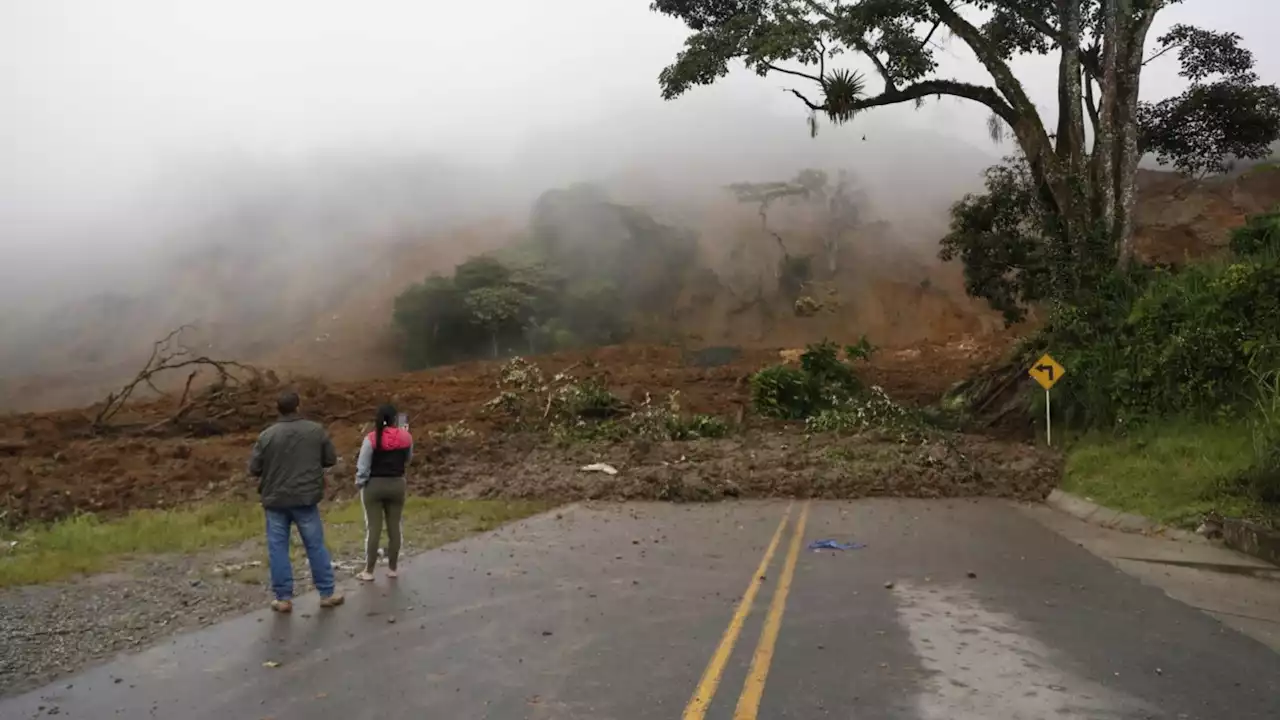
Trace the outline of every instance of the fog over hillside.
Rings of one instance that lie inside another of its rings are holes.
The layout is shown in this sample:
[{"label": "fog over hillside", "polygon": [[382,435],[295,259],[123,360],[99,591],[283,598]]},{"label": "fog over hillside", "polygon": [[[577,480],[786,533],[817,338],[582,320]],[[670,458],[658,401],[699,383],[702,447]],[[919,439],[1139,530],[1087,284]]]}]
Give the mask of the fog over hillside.
[{"label": "fog over hillside", "polygon": [[810,139],[800,115],[763,112],[749,99],[711,97],[680,105],[624,109],[601,121],[534,136],[505,164],[473,162],[441,153],[353,149],[279,157],[240,155],[192,157],[167,167],[127,205],[137,213],[65,231],[75,245],[128,235],[127,251],[99,260],[39,256],[41,276],[18,273],[7,285],[6,339],[0,364],[8,375],[35,371],[52,348],[70,346],[81,363],[109,362],[145,347],[144,338],[188,321],[219,329],[217,343],[233,354],[253,354],[319,311],[332,292],[376,279],[377,263],[395,262],[385,249],[395,242],[440,243],[449,230],[500,217],[521,224],[533,200],[544,190],[583,181],[600,182],[622,200],[648,205],[669,217],[691,219],[705,207],[726,203],[728,182],[786,179],[802,168],[849,169],[875,203],[879,215],[891,223],[905,223],[901,235],[927,246],[935,241],[948,204],[977,184],[979,170],[995,161],[997,155],[924,130],[902,131],[873,121],[856,128],[827,128]]},{"label": "fog over hillside", "polygon": [[[951,203],[978,185],[980,171],[1014,149],[987,138],[985,109],[953,98],[875,109],[842,128],[825,126],[811,139],[804,110],[777,80],[740,72],[670,103],[661,99],[656,76],[680,49],[688,30],[640,1],[558,0],[543,3],[497,0],[486,7],[481,41],[474,9],[460,4],[389,0],[374,8],[326,0],[185,4],[161,0],[0,2],[0,378],[43,373],[43,388],[126,373],[153,339],[179,323],[196,322],[206,343],[230,355],[257,359],[315,336],[318,322],[345,307],[360,307],[364,323],[386,325],[387,301],[403,286],[524,233],[532,201],[545,191],[583,181],[599,183],[616,201],[638,204],[666,221],[727,236],[755,231],[752,208],[734,202],[723,187],[732,182],[785,180],[804,168],[851,172],[871,214],[891,228],[871,240],[931,258]],[[1280,67],[1280,50],[1252,38],[1266,13],[1250,0],[1175,5],[1160,23],[1190,22],[1243,33],[1264,77]],[[988,81],[962,43],[939,37],[942,71],[962,81]],[[1016,67],[1037,101],[1052,104],[1056,65],[1039,57]],[[1174,63],[1161,61],[1143,73],[1143,96],[1166,97],[1183,87]]]}]

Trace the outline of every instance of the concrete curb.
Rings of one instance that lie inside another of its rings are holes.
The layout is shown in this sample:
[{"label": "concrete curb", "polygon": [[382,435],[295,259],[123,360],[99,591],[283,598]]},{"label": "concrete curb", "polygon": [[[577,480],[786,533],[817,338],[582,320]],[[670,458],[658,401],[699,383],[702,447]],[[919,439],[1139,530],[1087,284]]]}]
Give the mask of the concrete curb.
[{"label": "concrete curb", "polygon": [[1106,528],[1118,530],[1124,532],[1164,538],[1177,541],[1201,544],[1210,544],[1209,540],[1192,532],[1166,526],[1144,517],[1111,509],[1059,489],[1054,489],[1045,501],[1047,505],[1083,521]]}]

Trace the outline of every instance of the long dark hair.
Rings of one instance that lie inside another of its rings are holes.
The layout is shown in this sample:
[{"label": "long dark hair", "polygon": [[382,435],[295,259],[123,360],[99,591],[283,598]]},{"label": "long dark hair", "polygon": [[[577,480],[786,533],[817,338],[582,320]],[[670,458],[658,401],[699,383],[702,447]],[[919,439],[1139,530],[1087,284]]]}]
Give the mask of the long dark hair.
[{"label": "long dark hair", "polygon": [[394,426],[397,420],[398,414],[397,410],[394,405],[387,403],[379,406],[376,411],[375,420],[375,449],[382,450],[383,432],[386,428]]}]

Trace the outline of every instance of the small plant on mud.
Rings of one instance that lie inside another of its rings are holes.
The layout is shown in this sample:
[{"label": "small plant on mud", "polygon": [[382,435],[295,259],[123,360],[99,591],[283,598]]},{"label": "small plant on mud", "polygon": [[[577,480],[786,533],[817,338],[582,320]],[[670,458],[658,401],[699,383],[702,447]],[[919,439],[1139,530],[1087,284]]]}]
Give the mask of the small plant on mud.
[{"label": "small plant on mud", "polygon": [[446,425],[442,430],[433,431],[429,434],[432,439],[440,441],[454,441],[464,439],[476,438],[477,432],[466,426],[465,419]]},{"label": "small plant on mud", "polygon": [[686,421],[681,422],[673,431],[672,440],[701,439],[710,439],[726,437],[729,433],[730,428],[728,423],[722,418],[714,416],[698,414],[693,416]]},{"label": "small plant on mud", "polygon": [[860,360],[869,360],[879,348],[873,345],[865,335],[862,335],[857,343],[853,345],[849,345],[845,347],[846,355],[850,361]]},{"label": "small plant on mud", "polygon": [[556,389],[552,397],[551,411],[561,418],[604,419],[619,415],[622,411],[622,402],[597,380],[587,380],[576,383],[568,375],[563,378],[567,382]]},{"label": "small plant on mud", "polygon": [[658,441],[668,440],[679,441],[725,437],[729,431],[729,424],[721,418],[705,415],[696,415],[686,418],[682,415],[679,403],[679,391],[670,393],[663,405],[654,405],[648,397],[638,410],[627,418],[618,426],[619,435],[643,438]]},{"label": "small plant on mud", "polygon": [[822,409],[816,414],[807,418],[805,422],[807,431],[815,433],[836,432],[855,432],[872,429],[909,430],[917,428],[922,424],[915,414],[894,402],[879,386],[872,386],[862,395],[844,401],[833,407]]},{"label": "small plant on mud", "polygon": [[687,418],[682,415],[677,391],[670,394],[663,404],[655,404],[649,396],[633,411],[596,379],[578,380],[566,371],[558,373],[548,381],[537,366],[517,357],[504,366],[498,383],[501,393],[486,405],[486,412],[507,416],[519,429],[549,431],[562,442],[640,438],[658,441],[723,437],[728,434],[729,426],[724,420],[713,416],[697,415]]}]

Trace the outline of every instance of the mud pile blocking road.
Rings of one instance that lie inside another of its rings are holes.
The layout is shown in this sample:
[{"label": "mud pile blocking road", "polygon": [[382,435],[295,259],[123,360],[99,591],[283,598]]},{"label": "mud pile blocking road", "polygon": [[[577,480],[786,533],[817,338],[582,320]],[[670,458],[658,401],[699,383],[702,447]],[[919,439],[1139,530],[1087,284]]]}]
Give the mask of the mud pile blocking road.
[{"label": "mud pile blocking road", "polygon": [[[806,436],[801,428],[763,423],[749,414],[747,379],[753,371],[779,360],[778,351],[742,351],[707,367],[676,348],[623,346],[537,358],[547,373],[572,367],[575,377],[597,380],[623,400],[664,396],[677,391],[684,411],[721,416],[739,427],[731,438],[688,442],[556,442],[546,435],[498,432],[483,406],[497,395],[499,363],[474,363],[370,381],[328,384],[313,380],[294,381],[304,397],[304,412],[327,423],[344,460],[334,474],[329,493],[336,498],[352,494],[350,461],[358,447],[362,427],[377,403],[390,399],[409,415],[421,449],[411,481],[417,491],[492,497],[571,499],[590,498],[696,500],[784,495],[830,497],[889,495],[920,497],[999,496],[1028,499],[1043,498],[1055,484],[1060,470],[1057,456],[1018,443],[963,435],[943,435],[922,442],[875,434]],[[200,500],[255,497],[243,467],[256,432],[271,421],[277,386],[234,394],[235,405],[186,414],[182,423],[165,424],[177,407],[177,399],[160,399],[125,408],[112,431],[93,433],[92,410],[0,417],[0,510],[8,523],[50,520],[80,511],[114,513],[136,508],[172,507]],[[1004,344],[961,339],[952,343],[881,352],[865,370],[866,380],[883,385],[891,396],[918,404],[937,398],[951,383],[998,357]],[[582,465],[605,462],[621,471],[616,475],[581,471]]]},{"label": "mud pile blocking road", "polygon": [[[961,435],[926,444],[904,444],[896,438],[875,433],[848,436],[810,435],[794,431],[752,431],[726,439],[654,443],[641,441],[556,447],[533,442],[528,436],[513,436],[481,448],[464,444],[434,448],[411,482],[418,491],[487,498],[575,500],[579,499],[705,501],[733,498],[795,497],[844,498],[883,496],[927,498],[988,496],[1040,501],[1056,486],[1061,472],[1061,456],[1024,445]],[[600,462],[617,469],[616,476],[585,468]]]}]

